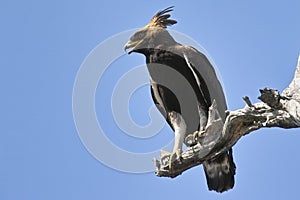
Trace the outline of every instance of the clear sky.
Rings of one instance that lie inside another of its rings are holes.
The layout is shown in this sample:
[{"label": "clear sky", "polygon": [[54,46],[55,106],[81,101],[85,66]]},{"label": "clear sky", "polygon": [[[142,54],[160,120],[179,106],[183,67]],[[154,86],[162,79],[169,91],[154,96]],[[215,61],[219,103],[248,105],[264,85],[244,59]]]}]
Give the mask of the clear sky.
[{"label": "clear sky", "polygon": [[[120,36],[122,32],[144,26],[156,12],[171,5],[176,7],[171,16],[179,22],[170,28],[186,35],[204,47],[217,66],[222,78],[226,92],[228,107],[232,110],[244,107],[242,96],[248,95],[253,102],[257,102],[258,88],[271,87],[282,91],[290,82],[294,74],[297,58],[300,52],[299,0],[280,1],[238,0],[222,1],[139,1],[135,0],[119,1],[57,1],[15,1],[0,2],[0,22],[1,26],[0,49],[1,126],[0,143],[0,199],[6,200],[71,199],[180,199],[187,198],[206,199],[295,199],[299,197],[300,134],[298,129],[290,130],[276,129],[262,129],[243,138],[234,146],[234,158],[237,166],[236,183],[234,189],[223,194],[208,191],[202,167],[196,167],[173,179],[155,177],[154,172],[137,174],[121,172],[106,166],[92,155],[93,149],[87,150],[80,138],[85,134],[76,130],[72,101],[73,89],[84,60],[97,45],[114,35]],[[124,109],[123,99],[119,95],[116,102],[111,101],[116,84],[128,86],[128,81],[120,84],[119,80],[139,80],[143,75],[128,79],[123,78],[129,71],[144,63],[143,55],[126,55],[114,60],[106,70],[98,84],[95,93],[95,113],[107,139],[120,149],[138,154],[156,151],[170,142],[173,136],[167,125],[157,134],[149,138],[152,133],[148,131],[141,131],[141,136],[130,136],[114,121],[112,108],[120,104],[120,109]],[[152,104],[148,88],[146,84],[133,93],[127,106],[133,121],[142,129],[151,121],[148,111]],[[137,160],[112,154],[101,141],[94,140],[99,155],[115,158],[113,166],[126,167]],[[109,55],[121,51],[117,43],[104,51]],[[89,77],[83,85],[89,87]],[[145,169],[142,163],[137,171]],[[98,55],[99,63],[105,59]],[[86,119],[87,124],[92,120]]]}]

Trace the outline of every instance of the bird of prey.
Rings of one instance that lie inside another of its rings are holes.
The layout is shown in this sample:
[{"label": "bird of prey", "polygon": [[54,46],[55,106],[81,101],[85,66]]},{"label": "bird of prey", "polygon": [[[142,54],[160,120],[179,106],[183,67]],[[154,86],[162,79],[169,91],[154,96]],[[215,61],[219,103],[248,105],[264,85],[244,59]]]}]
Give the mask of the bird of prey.
[{"label": "bird of prey", "polygon": [[[172,155],[169,162],[172,162],[172,158],[180,156],[183,144],[189,145],[185,139],[190,134],[203,132],[207,122],[208,116],[208,110],[214,100],[216,101],[220,115],[224,122],[225,118],[226,102],[222,87],[218,79],[215,71],[212,65],[204,54],[192,47],[179,44],[167,31],[167,27],[177,23],[178,22],[170,18],[169,12],[173,11],[173,7],[169,7],[155,14],[155,15],[146,26],[135,32],[125,46],[125,49],[129,54],[133,52],[143,54],[146,58],[146,62],[150,77],[151,94],[154,102],[159,110],[175,133],[175,141]],[[233,188],[234,184],[235,167],[231,148],[229,150],[209,160],[203,162],[204,169],[209,190],[213,190],[219,192],[223,192]]]}]

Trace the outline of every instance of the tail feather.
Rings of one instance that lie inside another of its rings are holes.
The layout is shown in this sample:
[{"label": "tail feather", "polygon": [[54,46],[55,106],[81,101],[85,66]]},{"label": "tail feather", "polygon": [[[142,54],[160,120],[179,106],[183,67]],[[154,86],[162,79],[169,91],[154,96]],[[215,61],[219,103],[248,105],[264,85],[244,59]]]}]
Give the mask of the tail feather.
[{"label": "tail feather", "polygon": [[204,169],[209,190],[214,190],[221,193],[230,189],[233,188],[234,184],[234,179],[235,171],[236,167],[234,163],[232,153],[232,149],[229,150],[229,151],[219,155],[217,157],[207,161],[203,162]]}]

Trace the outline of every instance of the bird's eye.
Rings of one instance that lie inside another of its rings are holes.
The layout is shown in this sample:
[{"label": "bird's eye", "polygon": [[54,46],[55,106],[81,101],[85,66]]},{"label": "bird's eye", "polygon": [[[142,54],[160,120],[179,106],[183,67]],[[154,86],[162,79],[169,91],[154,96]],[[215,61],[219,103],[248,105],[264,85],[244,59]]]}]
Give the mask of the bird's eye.
[{"label": "bird's eye", "polygon": [[142,39],[144,37],[144,33],[139,33],[137,36],[138,39]]}]

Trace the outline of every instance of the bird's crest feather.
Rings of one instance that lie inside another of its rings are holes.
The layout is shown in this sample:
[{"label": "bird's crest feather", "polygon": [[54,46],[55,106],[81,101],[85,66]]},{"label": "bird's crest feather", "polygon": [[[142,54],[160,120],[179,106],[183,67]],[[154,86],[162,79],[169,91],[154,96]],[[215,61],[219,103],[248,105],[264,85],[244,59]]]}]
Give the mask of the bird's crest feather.
[{"label": "bird's crest feather", "polygon": [[174,20],[168,18],[172,15],[166,13],[173,11],[174,6],[171,6],[167,8],[161,11],[160,11],[154,15],[154,16],[150,21],[148,25],[148,26],[155,27],[167,28],[167,26],[170,26],[177,23],[177,22],[178,21]]}]

